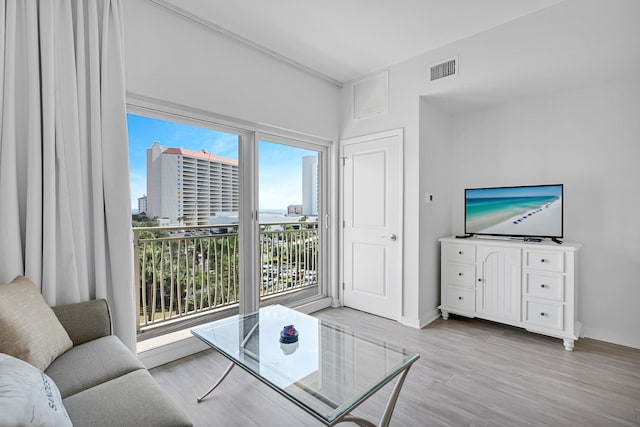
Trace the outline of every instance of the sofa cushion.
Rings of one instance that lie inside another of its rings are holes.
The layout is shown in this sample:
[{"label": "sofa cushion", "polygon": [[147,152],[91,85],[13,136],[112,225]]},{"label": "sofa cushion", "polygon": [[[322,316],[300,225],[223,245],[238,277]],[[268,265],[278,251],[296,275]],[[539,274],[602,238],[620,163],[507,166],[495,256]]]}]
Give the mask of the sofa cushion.
[{"label": "sofa cushion", "polygon": [[54,359],[72,347],[72,342],[50,307],[47,304],[35,284],[25,277],[19,275],[10,284],[0,285],[0,352],[11,355],[27,362],[44,371]]},{"label": "sofa cushion", "polygon": [[46,372],[58,385],[63,398],[64,398],[136,370],[145,368],[142,364],[116,336],[106,336],[74,347],[62,355],[49,366]]},{"label": "sofa cushion", "polygon": [[73,395],[63,400],[71,419],[76,427],[81,426],[104,427],[127,426],[141,426],[168,427],[191,426],[191,423],[181,410],[166,394],[155,381],[147,370],[141,369]]},{"label": "sofa cushion", "polygon": [[68,415],[63,405],[62,399],[55,383],[44,373],[35,367],[21,360],[5,354],[0,354],[0,426],[4,427],[13,426],[22,426],[63,427],[72,425]]},{"label": "sofa cushion", "polygon": [[68,334],[74,345],[79,345],[97,338],[112,335],[110,312],[106,300],[101,299],[82,302],[51,307],[54,313]]}]

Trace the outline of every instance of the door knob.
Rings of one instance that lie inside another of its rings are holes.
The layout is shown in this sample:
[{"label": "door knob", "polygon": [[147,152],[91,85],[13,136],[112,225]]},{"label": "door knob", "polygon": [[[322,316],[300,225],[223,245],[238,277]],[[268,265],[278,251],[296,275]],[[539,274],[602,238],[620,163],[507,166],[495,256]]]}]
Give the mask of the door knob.
[{"label": "door knob", "polygon": [[397,239],[397,235],[395,234],[391,234],[387,236],[381,236],[381,238],[387,238],[392,241],[396,241]]}]

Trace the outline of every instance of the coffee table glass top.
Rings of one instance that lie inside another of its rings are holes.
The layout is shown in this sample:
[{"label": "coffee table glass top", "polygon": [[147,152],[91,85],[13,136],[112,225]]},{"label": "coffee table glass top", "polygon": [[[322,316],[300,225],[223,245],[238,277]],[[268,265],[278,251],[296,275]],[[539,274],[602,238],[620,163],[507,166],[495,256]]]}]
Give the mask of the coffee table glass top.
[{"label": "coffee table glass top", "polygon": [[[329,423],[342,416],[419,358],[417,354],[379,340],[364,337],[337,325],[279,305],[263,307],[257,312],[242,316],[235,316],[193,328],[192,333],[242,367],[258,377],[317,417]],[[298,333],[298,342],[291,344],[280,344],[280,333],[286,325],[294,325]]]}]

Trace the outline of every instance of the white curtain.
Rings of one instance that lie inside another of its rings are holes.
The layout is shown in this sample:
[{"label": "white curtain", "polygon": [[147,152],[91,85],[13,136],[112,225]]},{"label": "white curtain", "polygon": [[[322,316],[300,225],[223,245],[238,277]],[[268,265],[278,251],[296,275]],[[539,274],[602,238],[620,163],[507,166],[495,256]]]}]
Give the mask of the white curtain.
[{"label": "white curtain", "polygon": [[131,349],[135,350],[135,297],[133,285],[133,263],[125,93],[122,0],[1,0],[0,17],[0,271],[0,283],[7,283],[17,275],[25,275],[35,281],[50,306],[105,297],[110,305],[115,332]]}]

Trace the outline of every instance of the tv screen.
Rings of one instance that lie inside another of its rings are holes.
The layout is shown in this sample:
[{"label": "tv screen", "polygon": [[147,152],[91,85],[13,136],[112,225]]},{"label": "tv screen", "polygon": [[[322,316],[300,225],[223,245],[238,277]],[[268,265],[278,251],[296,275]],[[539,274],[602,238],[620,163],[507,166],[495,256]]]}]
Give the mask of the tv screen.
[{"label": "tv screen", "polygon": [[465,189],[465,234],[471,234],[522,237],[563,238],[563,184],[549,185],[485,188]]}]

